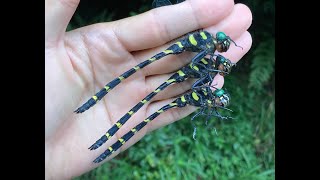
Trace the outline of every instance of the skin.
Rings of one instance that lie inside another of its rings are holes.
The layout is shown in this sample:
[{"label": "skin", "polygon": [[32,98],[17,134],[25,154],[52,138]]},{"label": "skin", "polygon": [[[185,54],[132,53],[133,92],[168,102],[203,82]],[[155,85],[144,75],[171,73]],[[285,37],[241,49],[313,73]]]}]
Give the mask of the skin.
[{"label": "skin", "polygon": [[[151,102],[147,104],[126,123],[117,133],[114,137],[97,150],[91,151],[87,148],[104,134],[121,116],[164,81],[176,70],[188,63],[195,54],[187,52],[177,56],[172,55],[164,58],[148,66],[123,82],[107,95],[97,104],[83,114],[76,114],[72,112],[107,83],[125,71],[168,47],[171,41],[191,31],[202,28],[214,34],[218,31],[223,31],[245,49],[237,48],[232,44],[228,52],[222,54],[236,63],[249,51],[252,41],[251,35],[247,31],[251,24],[252,18],[250,9],[242,4],[236,4],[231,0],[189,0],[177,5],[158,8],[139,15],[112,22],[95,24],[66,32],[66,28],[80,0],[45,0],[45,132],[45,170],[46,179],[69,179],[80,175],[100,165],[91,162],[120,137],[137,124],[164,105],[171,102],[174,98],[190,89],[192,81],[187,81],[170,87],[155,97]],[[170,110],[162,114],[138,133],[118,151],[104,161],[108,161],[134,144],[149,132],[185,117],[197,109],[191,106],[183,108]],[[217,75],[213,83],[219,88],[223,86],[224,80],[222,76]]]}]

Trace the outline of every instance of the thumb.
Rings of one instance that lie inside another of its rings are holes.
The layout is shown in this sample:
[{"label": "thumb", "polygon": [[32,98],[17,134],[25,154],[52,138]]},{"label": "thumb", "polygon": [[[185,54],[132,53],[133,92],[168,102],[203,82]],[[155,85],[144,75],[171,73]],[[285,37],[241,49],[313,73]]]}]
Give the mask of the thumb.
[{"label": "thumb", "polygon": [[45,40],[47,44],[47,42],[56,43],[60,41],[58,40],[62,40],[68,24],[78,5],[80,1],[81,0],[45,0]]}]

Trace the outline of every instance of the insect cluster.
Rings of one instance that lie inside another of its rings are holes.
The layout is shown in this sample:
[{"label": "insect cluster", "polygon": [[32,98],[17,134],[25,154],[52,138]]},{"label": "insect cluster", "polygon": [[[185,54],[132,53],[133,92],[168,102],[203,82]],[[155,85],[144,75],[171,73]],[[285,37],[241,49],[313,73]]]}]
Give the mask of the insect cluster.
[{"label": "insect cluster", "polygon": [[[177,71],[157,88],[143,99],[131,109],[122,117],[103,135],[93,144],[88,149],[94,150],[100,147],[116,133],[135,113],[155,96],[169,86],[173,84],[180,83],[191,78],[196,80],[189,91],[168,104],[159,109],[141,122],[120,138],[104,152],[92,162],[98,163],[102,161],[117,150],[147,124],[164,112],[173,108],[181,108],[189,105],[199,107],[199,112],[192,117],[192,120],[199,115],[206,115],[208,120],[212,115],[221,119],[229,118],[221,115],[218,111],[218,109],[232,110],[226,108],[230,102],[230,94],[223,89],[218,89],[211,85],[216,74],[224,76],[228,75],[235,64],[221,55],[215,54],[215,51],[222,52],[226,52],[229,48],[232,41],[237,46],[235,42],[223,32],[218,32],[214,38],[209,32],[202,30],[198,30],[185,35],[163,51],[142,62],[134,67],[125,72],[117,78],[110,82],[75,111],[77,113],[82,113],[93,106],[114,88],[124,80],[132,75],[139,70],[160,59],[171,54],[176,55],[186,51],[197,53],[188,64]],[[167,0],[156,0],[152,3],[154,8],[167,5],[171,5],[171,2]],[[194,131],[193,138],[195,135],[196,129],[194,126]]]}]

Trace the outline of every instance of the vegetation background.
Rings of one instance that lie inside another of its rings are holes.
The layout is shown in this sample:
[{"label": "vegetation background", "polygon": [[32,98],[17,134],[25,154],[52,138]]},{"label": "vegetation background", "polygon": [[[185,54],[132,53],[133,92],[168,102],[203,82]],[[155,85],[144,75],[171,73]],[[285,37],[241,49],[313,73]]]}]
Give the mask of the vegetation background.
[{"label": "vegetation background", "polygon": [[[232,95],[232,102],[230,108],[234,111],[232,115],[236,120],[221,121],[213,118],[209,125],[205,126],[204,121],[198,120],[197,142],[192,139],[193,128],[190,123],[190,116],[184,119],[157,130],[146,136],[139,142],[112,160],[93,170],[75,179],[79,180],[96,179],[211,179],[275,179],[275,128],[274,124],[275,116],[275,76],[274,72],[275,62],[275,0],[236,0],[235,3],[244,3],[250,8],[253,14],[253,22],[249,30],[253,38],[253,44],[251,49],[237,65],[226,79],[224,85]],[[93,1],[81,0],[80,4],[67,29],[70,30],[94,23],[111,21],[142,13],[150,9],[152,0],[137,0],[133,1],[127,0],[117,1],[97,0]],[[213,129],[213,127],[217,128],[217,135]]]}]

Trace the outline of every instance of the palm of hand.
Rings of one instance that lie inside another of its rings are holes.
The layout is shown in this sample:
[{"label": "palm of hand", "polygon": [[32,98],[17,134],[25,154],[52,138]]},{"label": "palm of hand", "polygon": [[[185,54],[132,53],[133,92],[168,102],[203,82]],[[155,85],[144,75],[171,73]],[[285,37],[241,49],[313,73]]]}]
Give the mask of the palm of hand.
[{"label": "palm of hand", "polygon": [[[46,103],[53,109],[47,111],[56,114],[61,114],[61,116],[54,116],[46,117],[47,132],[53,132],[53,127],[59,128],[59,131],[64,131],[63,137],[55,137],[53,138],[57,143],[60,141],[71,143],[75,145],[69,145],[85,150],[103,134],[94,132],[106,131],[120,117],[126,113],[131,107],[142,99],[150,89],[146,83],[146,77],[142,71],[127,81],[122,82],[116,89],[112,91],[93,107],[81,114],[74,114],[73,110],[79,106],[105,85],[108,82],[138,63],[130,53],[121,44],[117,39],[113,32],[105,31],[102,26],[96,27],[92,26],[67,33],[64,44],[58,47],[50,49],[50,62],[46,61],[46,72],[48,75],[46,81],[46,89],[52,89],[46,92],[53,93],[46,96]],[[128,124],[143,120],[146,115],[146,105],[129,120]],[[128,128],[120,129],[115,136],[121,137],[118,133],[123,135]],[[82,155],[89,157],[94,157],[84,152]],[[59,84],[55,81],[59,76]],[[48,133],[48,138],[51,138],[50,133]],[[95,34],[90,32],[95,30]],[[101,41],[105,42],[102,45]]]}]

